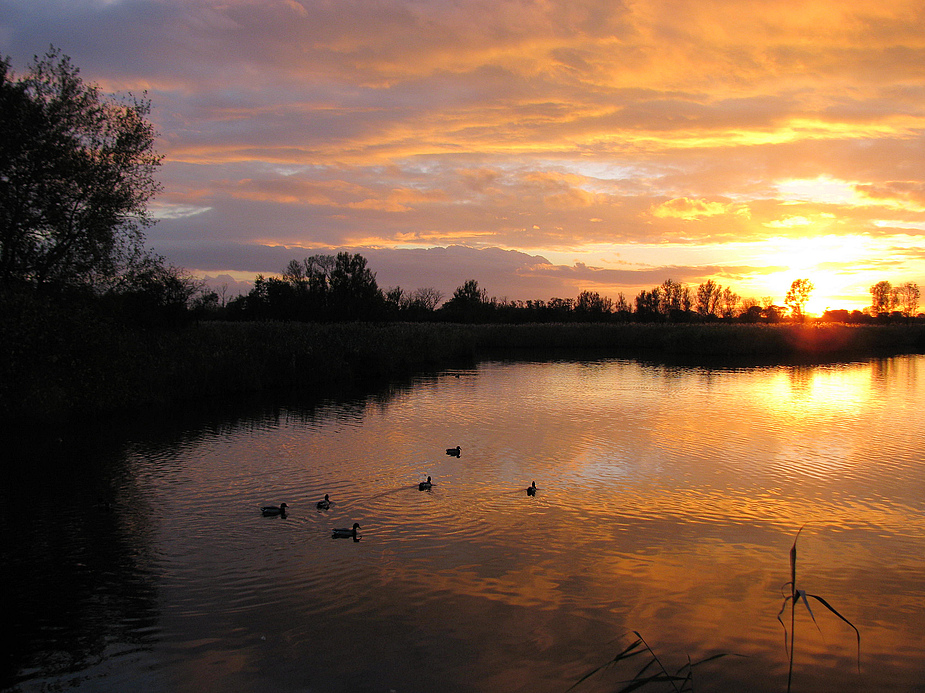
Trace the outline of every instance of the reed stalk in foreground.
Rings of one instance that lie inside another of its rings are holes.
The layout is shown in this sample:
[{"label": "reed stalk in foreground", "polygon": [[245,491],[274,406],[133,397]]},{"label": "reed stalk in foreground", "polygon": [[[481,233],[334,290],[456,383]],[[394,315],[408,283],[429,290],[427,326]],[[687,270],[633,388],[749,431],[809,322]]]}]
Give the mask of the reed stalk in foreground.
[{"label": "reed stalk in foreground", "polygon": [[[790,551],[791,580],[782,587],[786,588],[789,584],[791,593],[786,596],[777,617],[784,630],[785,649],[789,656],[789,662],[787,690],[790,693],[792,681],[794,654],[795,620],[795,608],[798,601],[802,600],[818,629],[818,625],[807,598],[815,599],[848,625],[855,631],[857,639],[857,667],[860,674],[860,634],[857,628],[846,618],[842,615],[824,599],[820,596],[808,593],[804,590],[798,589],[796,581],[797,541],[805,525],[803,525],[797,533]],[[791,608],[789,638],[789,647],[787,627],[781,617],[789,601]]]},{"label": "reed stalk in foreground", "polygon": [[566,691],[570,691],[605,668],[612,667],[632,658],[648,653],[649,657],[632,679],[621,683],[626,684],[615,693],[629,693],[653,683],[667,683],[675,693],[684,693],[693,691],[693,670],[695,666],[726,656],[725,652],[716,654],[696,662],[688,661],[673,674],[669,673],[661,661],[637,630],[632,632],[637,638],[608,662],[592,670],[583,676]]}]

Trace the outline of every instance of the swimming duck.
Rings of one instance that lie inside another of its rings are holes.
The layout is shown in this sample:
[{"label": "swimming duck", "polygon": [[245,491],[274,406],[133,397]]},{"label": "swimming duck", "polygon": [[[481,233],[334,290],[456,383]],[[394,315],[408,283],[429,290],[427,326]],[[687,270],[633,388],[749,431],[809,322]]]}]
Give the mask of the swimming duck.
[{"label": "swimming duck", "polygon": [[334,528],[332,531],[332,538],[349,538],[347,537],[357,538],[357,531],[360,527],[359,523],[354,523],[352,528]]},{"label": "swimming duck", "polygon": [[446,454],[452,456],[459,458],[461,454],[461,446],[457,446],[454,448],[450,448],[446,449]]},{"label": "swimming duck", "polygon": [[280,506],[265,506],[261,507],[261,513],[265,516],[280,516],[285,517],[288,506],[285,502],[280,504]]},{"label": "swimming duck", "polygon": [[430,476],[428,476],[426,481],[423,481],[419,483],[418,487],[420,491],[426,490],[430,490],[433,484]]},{"label": "swimming duck", "polygon": [[533,481],[531,485],[526,490],[528,496],[535,496],[537,491],[537,489],[535,481]]},{"label": "swimming duck", "polygon": [[325,510],[329,509],[331,505],[331,501],[329,499],[329,494],[325,494],[323,500],[317,502],[316,507],[320,510]]}]

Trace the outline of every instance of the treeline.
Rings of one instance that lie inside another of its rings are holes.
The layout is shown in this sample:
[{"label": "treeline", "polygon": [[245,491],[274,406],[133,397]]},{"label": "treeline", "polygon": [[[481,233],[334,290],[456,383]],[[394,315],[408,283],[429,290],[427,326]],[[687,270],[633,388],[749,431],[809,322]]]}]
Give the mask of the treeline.
[{"label": "treeline", "polygon": [[[693,287],[669,279],[654,288],[640,291],[631,302],[622,292],[614,299],[592,291],[583,291],[575,298],[554,297],[547,300],[509,300],[490,297],[474,278],[463,283],[443,304],[441,291],[429,286],[408,291],[398,286],[382,290],[363,256],[344,252],[335,255],[315,255],[290,262],[280,277],[257,275],[252,291],[224,303],[217,292],[203,289],[190,298],[189,309],[197,318],[241,321],[378,322],[400,321],[413,322],[509,323],[558,322],[655,322],[688,323],[719,322],[774,323],[786,321],[802,322],[805,318],[805,307],[815,287],[807,278],[793,281],[783,306],[774,304],[770,298],[743,298],[732,290],[710,280]],[[915,316],[919,297],[917,285],[908,283],[894,290],[887,281],[871,286],[872,306],[864,311],[829,310],[820,319],[825,322],[864,323],[906,320]]]}]

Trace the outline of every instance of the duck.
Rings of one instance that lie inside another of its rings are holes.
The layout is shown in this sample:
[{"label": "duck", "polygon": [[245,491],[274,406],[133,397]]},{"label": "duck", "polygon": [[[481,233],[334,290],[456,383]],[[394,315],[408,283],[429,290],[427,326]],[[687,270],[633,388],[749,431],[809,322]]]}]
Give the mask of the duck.
[{"label": "duck", "polygon": [[428,476],[426,481],[423,481],[419,483],[418,487],[420,491],[426,490],[430,490],[433,484],[430,476]]},{"label": "duck", "polygon": [[461,447],[457,445],[455,448],[450,448],[446,449],[446,454],[452,456],[459,458],[461,454]]},{"label": "duck", "polygon": [[533,481],[531,485],[526,490],[528,496],[535,496],[537,491],[537,489],[535,481]]},{"label": "duck", "polygon": [[261,513],[265,516],[281,516],[285,518],[288,505],[284,502],[277,506],[265,506],[261,507]]},{"label": "duck", "polygon": [[332,531],[332,538],[346,538],[351,537],[355,539],[357,538],[357,531],[360,527],[359,523],[354,523],[352,528],[334,528]]},{"label": "duck", "polygon": [[325,494],[323,499],[317,502],[316,507],[320,510],[325,510],[329,509],[331,505],[331,501],[329,499],[329,494]]}]

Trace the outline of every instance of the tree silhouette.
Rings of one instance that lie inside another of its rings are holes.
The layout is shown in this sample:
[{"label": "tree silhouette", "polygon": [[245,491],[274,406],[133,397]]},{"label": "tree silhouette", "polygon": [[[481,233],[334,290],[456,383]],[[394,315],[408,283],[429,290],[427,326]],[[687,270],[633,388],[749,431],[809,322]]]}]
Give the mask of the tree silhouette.
[{"label": "tree silhouette", "polygon": [[636,313],[636,319],[645,322],[661,319],[662,291],[661,287],[656,287],[649,291],[643,290],[635,297]]},{"label": "tree silhouette", "polygon": [[485,290],[480,288],[476,280],[470,279],[456,289],[451,299],[444,304],[443,310],[449,319],[465,322],[471,322],[483,319],[486,314],[486,307],[490,305]]},{"label": "tree silhouette", "polygon": [[786,305],[790,308],[793,318],[797,321],[802,322],[805,317],[805,307],[814,288],[813,283],[808,279],[798,279],[793,281],[785,299]]},{"label": "tree silhouette", "polygon": [[869,291],[871,295],[871,314],[875,317],[882,315],[887,315],[893,310],[895,297],[891,283],[888,281],[880,281],[870,287]]},{"label": "tree silhouette", "polygon": [[715,316],[718,312],[722,296],[722,287],[711,279],[699,285],[697,290],[696,309],[700,316],[706,318],[711,316]]},{"label": "tree silhouette", "polygon": [[740,296],[732,291],[728,286],[723,291],[721,297],[722,317],[728,319],[735,317],[737,308],[740,300]]},{"label": "tree silhouette", "polygon": [[409,297],[409,308],[430,312],[434,311],[444,296],[439,290],[433,287],[422,287],[412,291]]},{"label": "tree silhouette", "polygon": [[897,303],[906,317],[914,317],[917,312],[920,295],[920,289],[914,282],[908,282],[896,289],[898,299]]},{"label": "tree silhouette", "polygon": [[97,285],[114,277],[128,259],[142,251],[142,229],[152,222],[146,204],[161,189],[153,174],[162,159],[154,150],[155,131],[147,119],[151,102],[132,98],[121,101],[104,97],[97,86],[85,83],[68,57],[52,47],[41,60],[37,56],[22,78],[14,78],[8,58],[0,59],[0,196],[0,286]]},{"label": "tree silhouette", "polygon": [[366,259],[361,255],[342,252],[336,256],[334,266],[330,274],[331,308],[334,320],[363,320],[374,319],[381,314],[384,303],[384,297],[377,284],[375,274],[368,268]]},{"label": "tree silhouette", "polygon": [[589,320],[601,320],[604,316],[612,314],[613,302],[610,298],[603,297],[597,292],[583,291],[579,295],[574,305],[574,310],[581,318]]}]

